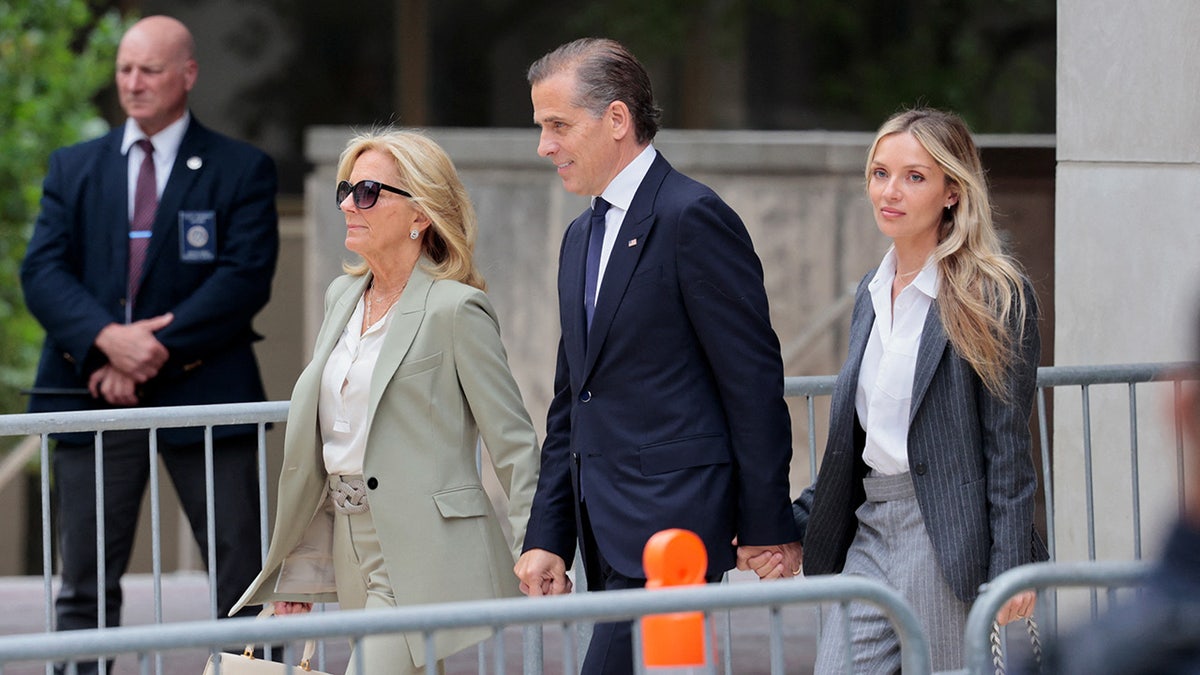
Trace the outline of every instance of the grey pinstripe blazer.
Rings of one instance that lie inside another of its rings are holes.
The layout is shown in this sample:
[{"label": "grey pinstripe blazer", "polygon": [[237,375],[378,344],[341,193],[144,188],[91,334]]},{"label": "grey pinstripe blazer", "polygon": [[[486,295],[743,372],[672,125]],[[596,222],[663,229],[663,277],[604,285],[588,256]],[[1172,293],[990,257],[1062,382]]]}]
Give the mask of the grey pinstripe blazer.
[{"label": "grey pinstripe blazer", "polygon": [[[976,597],[980,584],[1015,566],[1049,557],[1033,526],[1036,474],[1032,458],[1029,424],[1040,354],[1037,308],[1031,285],[1025,284],[1029,306],[1016,365],[1009,374],[1010,402],[1002,401],[990,394],[970,365],[952,349],[944,332],[936,302],[931,305],[922,333],[914,379],[908,437],[909,464],[918,502],[943,575],[958,597],[968,603]],[[855,400],[858,373],[875,316],[867,286],[874,270],[860,281],[852,316],[848,358],[840,371],[832,397],[829,436],[818,478],[792,505],[804,546],[805,574],[827,574],[841,571],[857,528],[856,510],[865,500],[862,483],[867,467],[861,458],[866,436],[857,419]]]}]

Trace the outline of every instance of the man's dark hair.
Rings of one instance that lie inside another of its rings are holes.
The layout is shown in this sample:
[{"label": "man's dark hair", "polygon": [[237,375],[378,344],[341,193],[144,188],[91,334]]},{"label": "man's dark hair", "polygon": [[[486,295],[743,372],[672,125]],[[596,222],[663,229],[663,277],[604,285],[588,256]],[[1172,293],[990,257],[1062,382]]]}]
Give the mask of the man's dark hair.
[{"label": "man's dark hair", "polygon": [[533,63],[528,70],[527,79],[531,86],[562,72],[574,72],[576,80],[575,105],[585,109],[598,119],[611,102],[622,101],[628,107],[632,116],[637,141],[642,145],[652,141],[660,127],[661,110],[655,102],[648,74],[633,54],[621,44],[611,39],[595,38],[582,38],[558,47]]}]

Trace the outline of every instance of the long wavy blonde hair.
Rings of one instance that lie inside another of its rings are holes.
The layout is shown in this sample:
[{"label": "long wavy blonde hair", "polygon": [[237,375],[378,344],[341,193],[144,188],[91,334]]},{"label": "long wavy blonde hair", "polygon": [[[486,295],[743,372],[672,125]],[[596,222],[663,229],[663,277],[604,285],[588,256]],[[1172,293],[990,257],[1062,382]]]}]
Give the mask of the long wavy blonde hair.
[{"label": "long wavy blonde hair", "polygon": [[[352,138],[341,154],[337,172],[337,181],[348,180],[355,163],[363,153],[372,150],[391,156],[401,180],[399,186],[412,194],[412,203],[429,217],[431,224],[422,243],[423,253],[435,263],[430,272],[436,279],[451,279],[486,291],[486,282],[475,263],[473,255],[477,232],[476,213],[465,187],[462,183],[452,161],[438,144],[418,131],[386,128],[361,133]],[[348,274],[361,275],[370,270],[366,262],[344,263],[343,268]]]},{"label": "long wavy blonde hair", "polygon": [[1005,252],[994,225],[986,178],[975,143],[967,126],[957,115],[933,109],[921,108],[898,112],[880,127],[869,150],[866,173],[869,181],[872,162],[879,140],[895,133],[910,133],[931,155],[946,175],[947,184],[958,193],[958,202],[943,210],[934,257],[942,279],[936,302],[942,323],[952,347],[971,365],[989,391],[1003,399],[1011,397],[1005,386],[1005,373],[1013,364],[1024,329],[1029,300],[1025,293],[1025,276],[1018,263]]}]

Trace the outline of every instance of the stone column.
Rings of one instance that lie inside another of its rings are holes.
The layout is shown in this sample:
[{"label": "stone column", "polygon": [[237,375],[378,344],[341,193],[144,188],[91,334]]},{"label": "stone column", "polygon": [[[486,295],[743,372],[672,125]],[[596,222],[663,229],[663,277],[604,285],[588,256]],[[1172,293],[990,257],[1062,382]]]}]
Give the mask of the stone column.
[{"label": "stone column", "polygon": [[[1190,0],[1157,0],[1132,4],[1121,0],[1058,0],[1056,230],[1056,324],[1055,366],[1188,360],[1200,294],[1200,77],[1200,4]],[[1136,394],[1140,518],[1134,518],[1129,387],[1095,386],[1090,391],[1096,558],[1128,559],[1136,555],[1135,521],[1141,521],[1143,556],[1152,556],[1179,503],[1176,445],[1165,414],[1169,385],[1141,385]],[[1080,389],[1055,391],[1055,466],[1058,560],[1076,560],[1088,557],[1088,529],[1085,518],[1084,437]]]}]

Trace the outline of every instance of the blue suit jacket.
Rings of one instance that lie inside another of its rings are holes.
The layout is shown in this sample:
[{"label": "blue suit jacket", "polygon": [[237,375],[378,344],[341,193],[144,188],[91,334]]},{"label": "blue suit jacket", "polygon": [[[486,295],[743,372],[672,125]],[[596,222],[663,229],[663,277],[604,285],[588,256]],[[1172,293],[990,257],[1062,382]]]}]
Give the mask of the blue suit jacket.
[{"label": "blue suit jacket", "polygon": [[[909,464],[918,503],[944,578],[959,598],[968,603],[976,597],[980,584],[1015,566],[1049,557],[1033,526],[1036,474],[1032,459],[1029,426],[1040,352],[1037,309],[1032,287],[1025,285],[1029,308],[1017,359],[1006,383],[1012,399],[1006,403],[990,394],[972,367],[953,350],[944,331],[936,301],[931,305],[921,336],[914,378],[908,435]],[[817,480],[793,504],[797,523],[804,536],[804,569],[807,576],[841,571],[858,525],[855,511],[865,500],[862,482],[868,467],[861,458],[866,436],[858,421],[855,404],[859,370],[875,317],[868,287],[873,271],[859,283],[851,323],[849,353],[837,379],[831,402],[829,437]]]},{"label": "blue suit jacket", "polygon": [[[206,129],[192,117],[158,206],[143,279],[133,312],[133,320],[174,312],[174,322],[156,334],[171,356],[158,375],[142,387],[142,405],[154,406],[256,401],[266,398],[251,344],[260,337],[252,330],[252,318],[268,301],[278,250],[275,167],[271,159],[259,150]],[[121,127],[100,138],[58,150],[51,156],[37,222],[20,272],[26,304],[47,332],[37,374],[36,387],[85,387],[90,374],[107,361],[93,342],[105,324],[125,322],[129,227],[126,156],[120,153]],[[188,262],[180,241],[181,213],[211,212],[216,251],[211,261]],[[107,405],[87,395],[36,395],[31,398],[30,412],[94,409]],[[200,441],[200,431],[163,431],[163,438],[176,442]],[[65,440],[91,442],[78,436]]]},{"label": "blue suit jacket", "polygon": [[746,544],[777,544],[798,539],[789,508],[788,468],[791,456],[790,420],[783,396],[783,374],[778,340],[771,327],[761,265],[741,220],[713,191],[673,170],[660,153],[643,180],[624,219],[603,278],[589,338],[585,333],[583,290],[590,210],[570,224],[561,247],[558,280],[561,331],[553,398],[548,415],[541,473],[523,548],[543,548],[572,561],[579,527],[577,507],[582,492],[596,543],[606,561],[623,576],[643,579],[642,552],[648,538],[664,528],[684,528],[699,534],[708,549],[710,575],[734,566],[733,535]]}]

